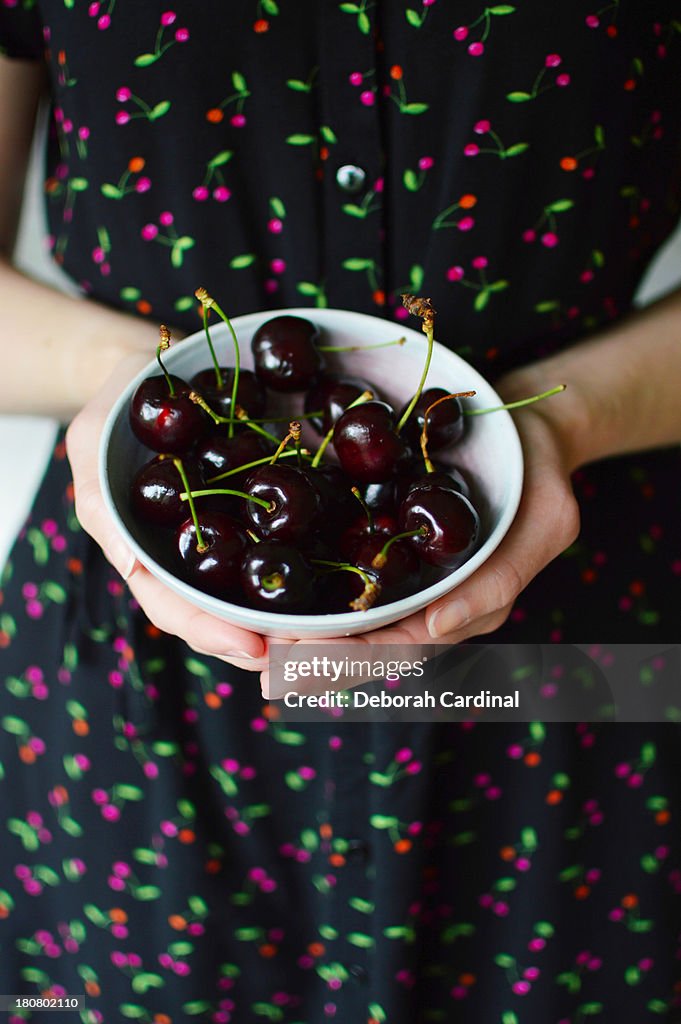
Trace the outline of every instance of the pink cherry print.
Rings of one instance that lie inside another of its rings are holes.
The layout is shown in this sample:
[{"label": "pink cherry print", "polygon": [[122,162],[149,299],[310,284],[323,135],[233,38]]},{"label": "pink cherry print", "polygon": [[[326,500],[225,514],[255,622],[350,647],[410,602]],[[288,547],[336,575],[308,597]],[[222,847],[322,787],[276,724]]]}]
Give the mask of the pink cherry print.
[{"label": "pink cherry print", "polygon": [[567,87],[570,83],[571,79],[569,74],[564,73],[557,76],[556,81],[556,85],[559,87]]},{"label": "pink cherry print", "polygon": [[230,122],[233,127],[241,127],[245,126],[246,122],[246,117],[242,114],[236,114],[231,118]]},{"label": "pink cherry print", "polygon": [[512,989],[515,994],[520,995],[525,995],[529,993],[531,989],[531,985],[526,981],[517,981],[512,985]]},{"label": "pink cherry print", "polygon": [[90,131],[87,126],[83,126],[78,129],[78,137],[83,141],[87,141],[90,135]]},{"label": "pink cherry print", "polygon": [[588,28],[594,29],[598,28],[600,23],[599,18],[594,14],[586,16],[585,21]]},{"label": "pink cherry print", "polygon": [[89,5],[88,9],[88,13],[89,17],[96,17],[98,16],[101,5],[99,2],[94,2]]},{"label": "pink cherry print", "polygon": [[476,269],[485,269],[489,263],[486,257],[481,256],[473,259],[472,262],[472,266]]},{"label": "pink cherry print", "polygon": [[193,198],[197,201],[201,202],[207,200],[209,196],[209,190],[204,186],[199,186],[194,189],[192,193]]},{"label": "pink cherry print", "polygon": [[541,237],[541,242],[544,246],[548,248],[552,248],[558,245],[559,239],[557,235],[553,232],[545,232]]},{"label": "pink cherry print", "polygon": [[375,101],[375,96],[373,92],[368,90],[362,92],[360,96],[360,100],[362,104],[368,107],[374,105]]},{"label": "pink cherry print", "polygon": [[419,159],[418,164],[419,170],[426,171],[432,168],[434,164],[434,161],[432,157],[424,156]]},{"label": "pink cherry print", "polygon": [[464,148],[464,155],[467,157],[473,157],[479,154],[479,148],[477,144],[473,143],[468,143]]},{"label": "pink cherry print", "polygon": [[286,264],[284,260],[279,258],[276,258],[271,261],[270,266],[272,273],[279,274],[284,273],[286,268]]},{"label": "pink cherry print", "polygon": [[475,133],[480,135],[485,134],[490,131],[491,126],[490,121],[486,119],[482,119],[475,124],[473,129]]},{"label": "pink cherry print", "polygon": [[277,235],[283,231],[283,223],[281,219],[277,218],[273,218],[268,221],[267,227],[269,232]]},{"label": "pink cherry print", "polygon": [[557,54],[549,54],[545,59],[545,66],[548,68],[554,68],[559,66],[562,62],[562,58]]},{"label": "pink cherry print", "polygon": [[172,11],[168,11],[161,15],[161,25],[167,27],[174,23],[176,19],[176,13]]},{"label": "pink cherry print", "polygon": [[169,226],[173,224],[174,219],[172,213],[168,211],[165,211],[160,214],[159,219],[160,224],[164,226]]},{"label": "pink cherry print", "polygon": [[120,102],[126,102],[130,99],[132,94],[130,89],[127,87],[120,87],[116,92],[116,99]]},{"label": "pink cherry print", "polygon": [[106,14],[101,16],[98,20],[97,25],[98,29],[102,31],[106,30],[110,27],[111,21],[110,15]]},{"label": "pink cherry print", "polygon": [[182,43],[187,41],[190,37],[189,30],[184,27],[176,29],[175,36],[176,41]]},{"label": "pink cherry print", "polygon": [[142,177],[138,179],[135,185],[135,191],[140,194],[148,191],[151,187],[151,180],[147,177]]},{"label": "pink cherry print", "polygon": [[213,197],[216,201],[220,202],[224,202],[228,201],[231,196],[231,191],[224,186],[219,186],[214,189],[213,193]]},{"label": "pink cherry print", "polygon": [[475,223],[474,218],[470,217],[464,217],[459,221],[457,226],[460,231],[466,232],[472,229]]},{"label": "pink cherry print", "polygon": [[452,266],[446,271],[446,276],[449,281],[456,282],[461,280],[464,276],[464,269],[460,266]]},{"label": "pink cherry print", "polygon": [[479,42],[474,42],[469,45],[468,49],[468,53],[472,56],[477,57],[482,55],[484,51],[484,47],[483,43]]},{"label": "pink cherry print", "polygon": [[156,225],[150,223],[146,225],[142,228],[141,234],[143,239],[149,241],[154,239],[158,234],[158,229]]},{"label": "pink cherry print", "polygon": [[459,26],[454,30],[453,34],[454,38],[458,41],[462,41],[466,39],[469,31],[467,26]]},{"label": "pink cherry print", "polygon": [[130,120],[130,114],[126,111],[118,111],[115,120],[118,125],[123,125],[127,124]]},{"label": "pink cherry print", "polygon": [[363,81],[363,75],[359,72],[354,72],[349,75],[349,80],[350,84],[356,87],[360,86]]}]

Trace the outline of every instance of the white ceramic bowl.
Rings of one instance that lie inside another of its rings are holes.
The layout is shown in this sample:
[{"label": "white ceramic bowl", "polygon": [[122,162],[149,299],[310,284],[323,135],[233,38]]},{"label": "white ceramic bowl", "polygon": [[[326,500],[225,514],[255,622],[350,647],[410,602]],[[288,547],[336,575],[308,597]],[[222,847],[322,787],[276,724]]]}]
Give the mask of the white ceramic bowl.
[{"label": "white ceramic bowl", "polygon": [[[121,534],[144,566],[176,593],[207,612],[251,630],[280,638],[313,639],[342,637],[377,629],[413,614],[456,587],[480,567],[499,544],[513,521],[520,500],[523,472],[522,449],[510,414],[503,411],[470,419],[465,437],[452,453],[437,452],[438,460],[449,461],[464,469],[474,485],[481,522],[483,543],[466,563],[439,582],[410,597],[363,612],[317,615],[297,615],[266,612],[228,603],[195,589],[159,564],[145,548],[144,530],[135,521],[128,506],[128,488],[134,472],[153,455],[136,440],[128,423],[128,408],[132,394],[144,378],[159,371],[156,362],[152,360],[119,397],[108,417],[101,440],[100,457],[100,480],[105,502]],[[253,369],[250,341],[258,326],[282,312],[307,317],[320,327],[324,344],[366,346],[407,336],[404,346],[343,353],[330,358],[330,366],[340,365],[346,373],[367,378],[398,411],[415,391],[422,372],[427,347],[424,333],[381,319],[344,310],[299,308],[250,314],[232,320],[240,343],[242,368]],[[476,390],[476,397],[466,400],[469,405],[483,407],[499,405],[502,400],[482,376],[458,356],[436,342],[427,383],[451,391]],[[186,379],[211,364],[203,331],[171,347],[163,359],[169,371]],[[234,365],[231,340],[225,325],[220,322],[210,330],[221,365]],[[303,396],[272,396],[271,408],[300,410]],[[315,447],[320,439],[307,434]]]}]

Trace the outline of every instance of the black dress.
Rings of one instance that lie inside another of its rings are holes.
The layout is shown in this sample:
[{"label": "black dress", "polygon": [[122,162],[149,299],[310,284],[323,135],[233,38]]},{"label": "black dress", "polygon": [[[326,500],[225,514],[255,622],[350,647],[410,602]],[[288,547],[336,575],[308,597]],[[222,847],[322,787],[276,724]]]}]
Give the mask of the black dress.
[{"label": "black dress", "polygon": [[[5,571],[0,611],[0,988],[7,993],[88,993],[82,1021],[348,1022],[524,1024],[680,1020],[676,939],[680,931],[679,736],[675,727],[346,725],[291,728],[266,719],[256,681],[152,629],[74,517],[69,471],[60,437],[35,506]],[[477,0],[179,2],[169,11],[154,3],[5,0],[0,9],[0,45],[13,57],[47,61],[53,97],[46,185],[52,255],[87,294],[109,305],[195,330],[194,287],[204,284],[231,314],[295,305],[344,307],[401,319],[400,291],[426,292],[439,310],[439,335],[491,379],[626,316],[642,273],[679,218],[679,6],[669,0],[616,0],[599,10],[580,0],[483,5]],[[581,538],[528,588],[495,640],[670,643],[678,634],[679,452],[664,451],[589,466],[574,478],[584,520]]]}]

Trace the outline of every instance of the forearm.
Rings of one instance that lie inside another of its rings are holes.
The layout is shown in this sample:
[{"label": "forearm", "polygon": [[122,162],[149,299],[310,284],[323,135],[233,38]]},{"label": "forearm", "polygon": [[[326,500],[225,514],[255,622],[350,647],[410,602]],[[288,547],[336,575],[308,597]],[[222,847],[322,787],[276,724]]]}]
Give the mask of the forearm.
[{"label": "forearm", "polygon": [[506,400],[543,391],[562,382],[568,385],[565,392],[534,406],[557,426],[564,443],[566,463],[570,469],[609,456],[681,443],[681,294],[679,290],[601,333],[558,354],[509,374],[499,385]]},{"label": "forearm", "polygon": [[157,326],[109,309],[96,303],[64,295],[21,274],[5,260],[0,260],[0,338],[2,373],[0,411],[7,413],[45,415],[68,421],[98,390],[116,365],[125,357],[135,352],[146,353],[152,359],[157,338]]}]

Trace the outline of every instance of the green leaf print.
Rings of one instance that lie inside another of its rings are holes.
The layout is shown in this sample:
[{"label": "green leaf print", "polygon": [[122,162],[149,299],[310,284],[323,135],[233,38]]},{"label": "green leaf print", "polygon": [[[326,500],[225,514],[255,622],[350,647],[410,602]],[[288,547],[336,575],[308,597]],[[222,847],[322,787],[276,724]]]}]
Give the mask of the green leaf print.
[{"label": "green leaf print", "polygon": [[171,109],[171,104],[168,100],[160,102],[154,106],[148,115],[149,119],[153,121],[157,120],[165,115]]},{"label": "green leaf print", "polygon": [[236,71],[232,73],[232,83],[235,90],[240,93],[247,91],[247,86],[246,81],[243,75]]},{"label": "green leaf print", "polygon": [[207,166],[212,169],[227,164],[233,155],[232,151],[224,150],[217,154],[209,161]]},{"label": "green leaf print", "polygon": [[316,140],[314,135],[302,134],[297,133],[287,137],[286,142],[291,145],[300,146],[308,145],[315,142]]},{"label": "green leaf print", "polygon": [[115,185],[110,183],[103,183],[100,187],[101,192],[106,198],[115,199],[121,199],[124,194],[122,190]]},{"label": "green leaf print", "polygon": [[134,63],[135,67],[146,67],[156,62],[159,58],[160,54],[148,53],[144,53],[135,58]]},{"label": "green leaf print", "polygon": [[405,188],[410,191],[415,192],[419,190],[419,181],[415,172],[411,169],[406,169],[403,175],[403,183]]},{"label": "green leaf print", "polygon": [[357,20],[357,24],[360,31],[363,35],[368,35],[370,31],[370,22],[369,18],[364,11],[358,14]]},{"label": "green leaf print", "polygon": [[229,265],[231,269],[244,269],[250,266],[255,262],[256,256],[252,253],[247,253],[235,257],[231,259]]},{"label": "green leaf print", "polygon": [[410,103],[402,104],[399,109],[402,113],[406,113],[412,115],[417,115],[429,110],[429,104],[421,102],[412,102]]},{"label": "green leaf print", "polygon": [[407,20],[409,24],[416,28],[420,28],[422,23],[422,18],[418,11],[417,11],[410,8],[405,11],[405,15]]},{"label": "green leaf print", "polygon": [[503,151],[503,156],[507,158],[512,157],[519,155],[529,149],[529,143],[518,143],[511,146],[507,149]]},{"label": "green leaf print", "polygon": [[375,940],[370,936],[363,933],[353,932],[346,935],[347,942],[359,948],[372,948],[375,944]]},{"label": "green leaf print", "polygon": [[485,309],[489,301],[490,294],[489,289],[482,289],[477,295],[474,301],[474,308],[478,313]]},{"label": "green leaf print", "polygon": [[503,15],[509,15],[515,12],[516,8],[511,5],[496,5],[491,7],[487,8],[487,13],[500,16]]},{"label": "green leaf print", "polygon": [[140,973],[135,976],[131,983],[132,990],[137,994],[142,994],[151,988],[159,988],[163,987],[165,983],[160,976],[152,973]]},{"label": "green leaf print", "polygon": [[515,91],[508,94],[506,98],[511,102],[516,103],[523,103],[528,101],[532,99],[531,94],[523,91]]}]

